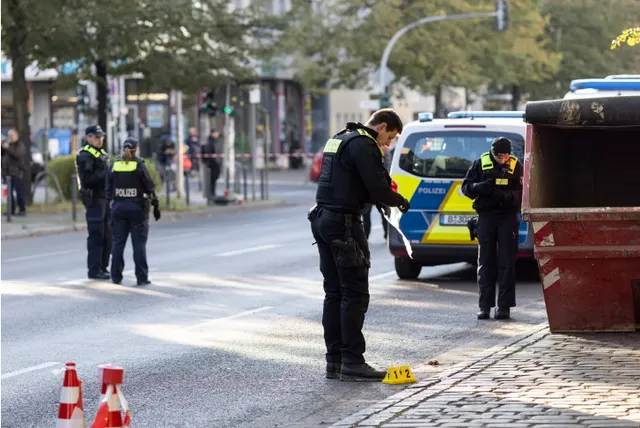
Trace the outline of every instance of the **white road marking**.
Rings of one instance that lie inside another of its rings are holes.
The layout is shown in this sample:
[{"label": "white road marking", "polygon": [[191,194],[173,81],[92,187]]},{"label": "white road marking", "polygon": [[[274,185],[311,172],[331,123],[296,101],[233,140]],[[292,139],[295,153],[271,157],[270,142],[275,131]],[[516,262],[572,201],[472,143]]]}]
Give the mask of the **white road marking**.
[{"label": "white road marking", "polygon": [[216,323],[222,321],[226,321],[239,318],[250,315],[265,311],[274,308],[271,306],[266,306],[258,308],[241,312],[236,314],[225,317],[218,318],[207,321],[201,323],[186,327],[186,330],[193,330],[208,326]]},{"label": "white road marking", "polygon": [[162,236],[157,238],[153,238],[149,240],[151,243],[160,241],[169,240],[175,240],[181,238],[196,236],[200,236],[203,234],[200,232],[190,232],[188,233],[181,233],[176,235],[166,236]]},{"label": "white road marking", "polygon": [[5,379],[17,376],[23,374],[49,367],[56,365],[60,365],[62,363],[54,362],[46,362],[48,363],[43,363],[35,366],[29,367],[12,372],[6,373],[1,375],[0,379],[4,380]]},{"label": "white road marking", "polygon": [[74,253],[81,252],[81,250],[67,250],[65,251],[61,251],[45,253],[40,253],[42,254],[24,256],[12,258],[1,260],[4,262],[11,262],[41,258],[51,256],[58,256],[58,255]]},{"label": "white road marking", "polygon": [[396,274],[395,270],[384,273],[375,275],[369,277],[369,282],[374,281],[380,279],[386,278]]},{"label": "white road marking", "polygon": [[277,248],[283,246],[283,244],[268,244],[266,245],[256,246],[243,249],[216,254],[221,257],[226,257],[255,252],[270,249]]}]

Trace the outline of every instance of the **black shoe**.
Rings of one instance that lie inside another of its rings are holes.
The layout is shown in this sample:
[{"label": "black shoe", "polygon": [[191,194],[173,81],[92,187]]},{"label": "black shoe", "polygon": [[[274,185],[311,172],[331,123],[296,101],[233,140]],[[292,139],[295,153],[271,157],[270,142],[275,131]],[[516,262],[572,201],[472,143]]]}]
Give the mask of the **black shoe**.
[{"label": "black shoe", "polygon": [[326,378],[329,379],[339,379],[340,377],[341,367],[341,363],[330,362],[326,362]]},{"label": "black shoe", "polygon": [[16,215],[20,217],[24,217],[26,216],[26,212],[22,211],[23,212],[20,212]]},{"label": "black shoe", "polygon": [[151,284],[151,281],[147,279],[148,280],[138,281],[137,280],[137,285],[139,286],[143,286]]},{"label": "black shoe", "polygon": [[101,272],[95,275],[88,275],[89,279],[103,280],[107,280],[110,279],[110,275],[109,274],[104,272]]},{"label": "black shoe", "polygon": [[122,280],[121,279],[119,280],[112,279],[112,283],[119,285],[120,285]]},{"label": "black shoe", "polygon": [[503,320],[510,319],[510,308],[497,308],[495,312],[495,319],[499,320]]},{"label": "black shoe", "polygon": [[481,320],[485,320],[490,318],[490,308],[481,308],[479,312],[477,314],[477,319]]},{"label": "black shoe", "polygon": [[382,381],[386,375],[386,371],[377,370],[366,363],[361,364],[351,365],[342,364],[341,366],[340,381],[360,381],[369,382]]}]

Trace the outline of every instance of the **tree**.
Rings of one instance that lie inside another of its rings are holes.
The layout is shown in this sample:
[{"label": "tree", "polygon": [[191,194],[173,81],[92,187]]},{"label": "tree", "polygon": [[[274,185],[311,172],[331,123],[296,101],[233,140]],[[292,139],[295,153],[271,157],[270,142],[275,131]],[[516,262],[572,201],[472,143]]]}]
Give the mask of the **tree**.
[{"label": "tree", "polygon": [[640,44],[640,27],[633,28],[629,28],[623,31],[616,39],[612,41],[611,48],[612,50],[620,47],[622,43],[626,42],[630,46],[634,46]]}]

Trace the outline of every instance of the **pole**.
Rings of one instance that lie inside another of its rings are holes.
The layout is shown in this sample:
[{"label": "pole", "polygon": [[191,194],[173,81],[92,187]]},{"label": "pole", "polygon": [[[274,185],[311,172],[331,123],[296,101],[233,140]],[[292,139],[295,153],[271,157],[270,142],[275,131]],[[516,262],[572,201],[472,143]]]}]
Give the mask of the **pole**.
[{"label": "pole", "polygon": [[184,149],[183,130],[184,123],[182,111],[182,91],[175,91],[176,97],[177,132],[177,137],[178,155],[176,184],[177,192],[177,198],[182,199],[184,195],[184,175],[183,152]]},{"label": "pole", "polygon": [[269,124],[270,122],[269,114],[267,113],[265,116],[265,161],[264,170],[263,191],[264,199],[267,200],[269,199],[268,179],[269,163],[269,148],[271,140],[271,133]]},{"label": "pole", "polygon": [[13,192],[12,179],[11,175],[6,177],[7,195],[7,214],[6,212],[7,218],[7,222],[11,222],[12,209],[13,209],[12,205],[13,201]]},{"label": "pole", "polygon": [[185,175],[185,187],[186,205],[189,206],[190,204],[190,191],[189,174]]},{"label": "pole", "polygon": [[470,19],[478,18],[495,17],[497,16],[497,12],[492,12],[473,13],[439,16],[431,16],[420,19],[398,30],[392,37],[385,48],[380,64],[380,83],[382,87],[381,93],[381,97],[387,94],[387,86],[385,80],[385,71],[392,49],[400,37],[410,30],[422,24],[433,22],[448,21]]},{"label": "pole", "polygon": [[171,183],[170,176],[171,170],[169,165],[165,166],[165,174],[166,194],[166,209],[169,209],[170,205],[170,189]]},{"label": "pole", "polygon": [[72,219],[75,224],[77,217],[76,210],[77,212],[77,178],[76,174],[72,175],[71,187],[71,191],[72,213]]},{"label": "pole", "polygon": [[[249,144],[251,152],[251,168],[252,190],[252,200],[256,201],[256,133],[256,103],[251,102],[249,106]],[[245,198],[246,200],[246,193]]]},{"label": "pole", "polygon": [[[223,147],[223,168],[225,180],[225,195],[229,192],[229,178],[230,161],[229,157],[230,147],[230,117],[228,113],[225,113],[224,134]],[[225,103],[225,107],[229,106],[230,102],[230,85],[231,84],[227,83],[226,88]]]},{"label": "pole", "polygon": [[[45,120],[44,141],[43,148],[42,148],[44,167],[46,173],[48,165],[49,149],[49,128],[47,120]],[[48,184],[45,180],[45,205],[49,204],[48,203]],[[37,182],[36,185],[34,188],[37,189]]]},{"label": "pole", "polygon": [[118,90],[119,88],[119,99],[120,103],[119,120],[120,135],[118,148],[120,152],[122,150],[122,146],[127,136],[126,125],[126,110],[125,85],[125,81],[122,75],[119,79]]}]

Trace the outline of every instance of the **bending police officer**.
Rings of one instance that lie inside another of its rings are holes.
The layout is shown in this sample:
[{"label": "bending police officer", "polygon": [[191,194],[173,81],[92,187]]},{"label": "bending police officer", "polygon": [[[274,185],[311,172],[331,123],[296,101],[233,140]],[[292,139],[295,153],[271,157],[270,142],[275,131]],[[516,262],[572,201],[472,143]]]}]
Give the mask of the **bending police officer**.
[{"label": "bending police officer", "polygon": [[106,178],[109,165],[108,154],[102,148],[105,134],[99,125],[91,125],[85,129],[85,138],[86,144],[79,151],[76,158],[76,167],[81,199],[86,210],[86,218],[88,234],[87,243],[88,256],[87,257],[88,277],[92,279],[109,279],[108,265],[111,246],[111,232],[109,222],[109,207],[105,195]]},{"label": "bending police officer", "polygon": [[365,125],[349,122],[346,127],[327,142],[324,149],[323,162],[319,177],[316,204],[309,212],[308,217],[318,248],[325,295],[322,319],[326,349],[326,377],[330,379],[376,381],[382,380],[387,372],[374,369],[364,361],[365,341],[362,330],[369,303],[369,291],[368,276],[370,264],[370,254],[361,218],[362,214],[374,203],[384,205],[385,210],[397,205],[403,213],[409,210],[409,201],[392,190],[390,178],[384,167],[381,146],[387,146],[402,130],[403,125],[397,114],[392,109],[383,109],[374,113]]},{"label": "bending police officer", "polygon": [[463,181],[462,190],[467,197],[474,199],[473,208],[478,214],[477,228],[478,248],[478,272],[479,304],[480,310],[477,315],[478,319],[489,319],[490,310],[496,304],[496,280],[498,284],[497,309],[494,314],[496,319],[510,319],[510,308],[516,306],[515,295],[516,274],[515,269],[518,245],[519,225],[518,213],[521,207],[523,166],[517,158],[511,154],[512,144],[508,138],[499,137],[492,142],[490,152],[485,153],[472,164]]},{"label": "bending police officer", "polygon": [[111,273],[112,283],[121,284],[124,265],[123,253],[128,236],[131,234],[136,279],[138,285],[149,285],[146,251],[149,223],[149,198],[154,208],[154,217],[156,221],[160,219],[159,202],[155,192],[155,185],[143,160],[135,156],[139,141],[133,138],[128,138],[123,144],[123,154],[115,161],[107,178],[107,198],[113,202],[111,207],[113,236]]}]

